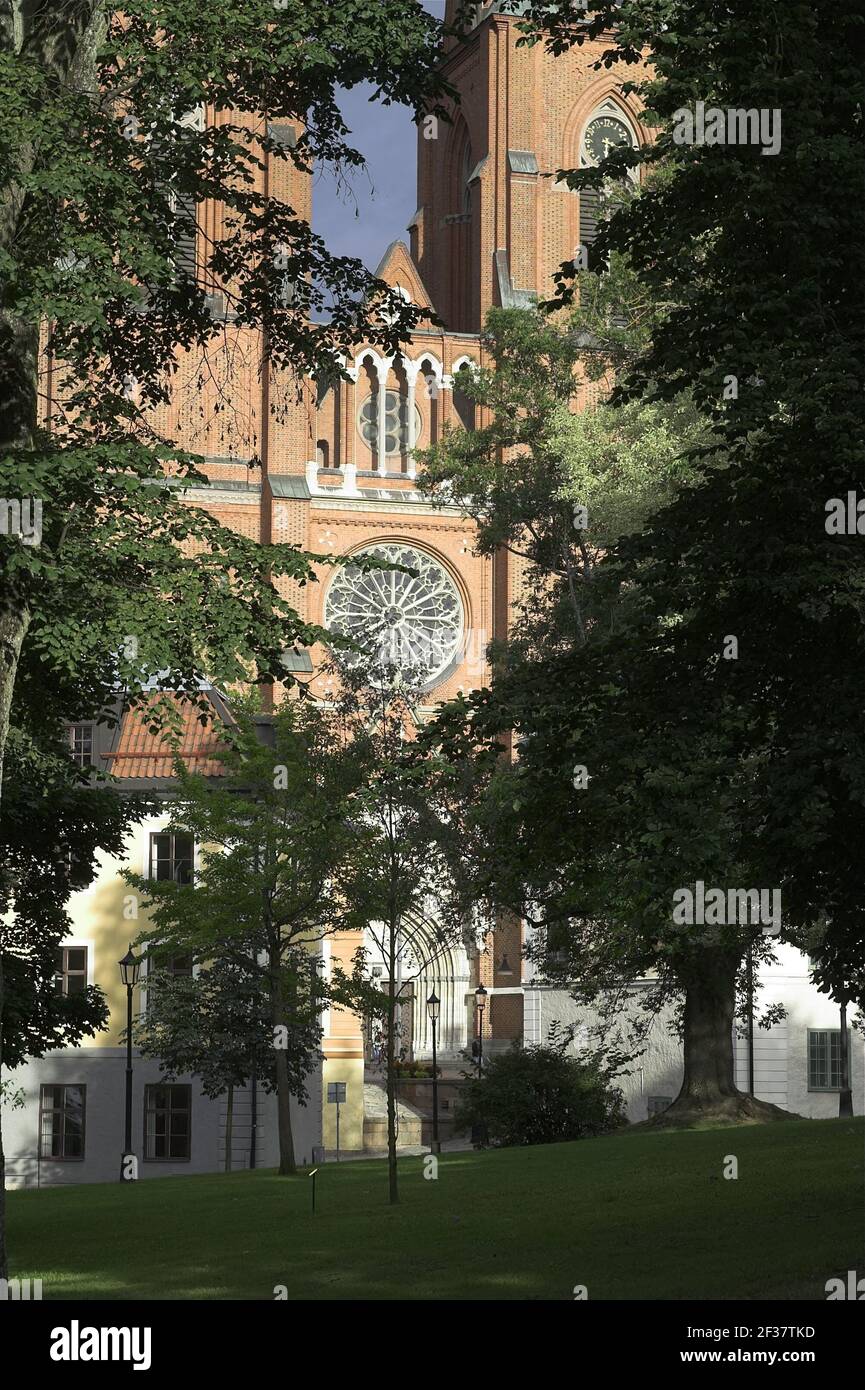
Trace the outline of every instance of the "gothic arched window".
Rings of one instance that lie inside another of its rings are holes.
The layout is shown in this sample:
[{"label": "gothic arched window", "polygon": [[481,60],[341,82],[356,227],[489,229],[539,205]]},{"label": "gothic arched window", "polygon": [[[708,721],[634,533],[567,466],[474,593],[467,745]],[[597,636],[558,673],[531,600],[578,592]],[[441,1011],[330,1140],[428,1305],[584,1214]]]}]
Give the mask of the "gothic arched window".
[{"label": "gothic arched window", "polygon": [[[586,122],[581,143],[579,163],[581,168],[596,167],[615,149],[623,145],[636,146],[636,139],[631,125],[619,106],[610,99],[598,106]],[[605,198],[603,190],[595,188],[584,188],[579,191],[580,209],[580,242],[585,246],[590,246],[597,237],[598,223],[603,213]]]},{"label": "gothic arched window", "polygon": [[467,214],[471,212],[471,193],[470,180],[473,169],[473,159],[471,142],[467,137],[463,147],[461,176],[462,194],[462,211]]},{"label": "gothic arched window", "polygon": [[[414,441],[410,440],[409,421],[409,405],[407,395],[387,388],[384,398],[384,456],[405,453],[420,436],[421,418],[419,411],[415,406],[415,426]],[[379,454],[378,425],[378,392],[372,392],[361,404],[358,413],[358,428],[361,436],[373,453]]]}]

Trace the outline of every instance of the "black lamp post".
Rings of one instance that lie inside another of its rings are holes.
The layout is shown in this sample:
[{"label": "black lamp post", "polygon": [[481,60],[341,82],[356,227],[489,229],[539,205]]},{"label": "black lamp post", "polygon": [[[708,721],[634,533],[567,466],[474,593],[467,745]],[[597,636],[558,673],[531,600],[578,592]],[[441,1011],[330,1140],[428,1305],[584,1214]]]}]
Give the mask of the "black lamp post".
[{"label": "black lamp post", "polygon": [[125,1146],[121,1164],[121,1181],[128,1181],[136,1175],[134,1163],[128,1169],[126,1160],[132,1155],[132,1011],[133,991],[138,982],[140,972],[141,962],[134,954],[130,942],[129,952],[119,963],[122,981],[127,991],[127,1051],[125,1109]]},{"label": "black lamp post", "polygon": [[440,1010],[440,1001],[433,990],[426,1002],[427,1012],[430,1020],[432,1033],[432,1049],[433,1087],[432,1091],[433,1101],[433,1123],[431,1152],[440,1153],[440,1147],[438,1126],[437,1049],[436,1044],[437,1026]]},{"label": "black lamp post", "polygon": [[483,1016],[488,992],[481,983],[475,991],[475,1000],[478,1017],[478,1080],[482,1078],[483,1054]]}]

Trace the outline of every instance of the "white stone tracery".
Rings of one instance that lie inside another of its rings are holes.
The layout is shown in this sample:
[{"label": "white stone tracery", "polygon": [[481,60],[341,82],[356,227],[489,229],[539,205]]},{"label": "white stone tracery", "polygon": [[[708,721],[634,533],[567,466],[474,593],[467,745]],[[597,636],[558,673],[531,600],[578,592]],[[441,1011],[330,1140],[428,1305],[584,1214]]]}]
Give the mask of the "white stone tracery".
[{"label": "white stone tracery", "polygon": [[340,569],[332,581],[325,600],[324,625],[363,644],[373,659],[413,671],[427,689],[441,679],[460,651],[465,624],[463,604],[458,589],[443,565],[424,550],[412,545],[386,541],[365,548],[364,552],[416,570],[415,576],[394,570],[374,570],[363,574],[357,566],[348,565]]}]

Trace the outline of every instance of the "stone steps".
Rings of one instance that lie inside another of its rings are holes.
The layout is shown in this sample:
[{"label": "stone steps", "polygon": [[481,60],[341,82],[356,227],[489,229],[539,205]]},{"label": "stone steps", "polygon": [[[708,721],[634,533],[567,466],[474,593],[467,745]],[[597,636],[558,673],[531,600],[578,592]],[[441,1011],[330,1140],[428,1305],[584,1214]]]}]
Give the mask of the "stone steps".
[{"label": "stone steps", "polygon": [[[375,1083],[364,1083],[363,1089],[364,1105],[364,1151],[380,1151],[387,1148],[387,1100],[385,1088]],[[420,1112],[405,1102],[398,1100],[396,1108],[397,1116],[397,1150],[420,1148],[422,1142],[423,1117]]]}]

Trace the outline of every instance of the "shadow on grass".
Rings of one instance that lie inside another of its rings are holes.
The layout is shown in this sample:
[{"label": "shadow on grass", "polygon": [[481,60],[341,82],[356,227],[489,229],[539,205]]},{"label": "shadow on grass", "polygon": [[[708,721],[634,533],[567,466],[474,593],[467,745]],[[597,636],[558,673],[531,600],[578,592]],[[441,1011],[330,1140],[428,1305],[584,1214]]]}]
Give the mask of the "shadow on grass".
[{"label": "shadow on grass", "polygon": [[[389,1207],[384,1161],[320,1166],[314,1215],[308,1177],[282,1178],[273,1170],[144,1180],[133,1188],[110,1184],[9,1194],[10,1249],[15,1276],[41,1278],[46,1299],[272,1299],[282,1287],[288,1300],[572,1299],[574,1285],[586,1284],[591,1299],[824,1298],[825,1281],[840,1269],[856,1267],[863,1177],[863,1123],[847,1121],[808,1121],[716,1131],[664,1131],[539,1147],[441,1155],[437,1180],[425,1179],[423,1157],[400,1159],[400,1205]],[[738,1179],[722,1176],[729,1155],[737,1157]]]}]

